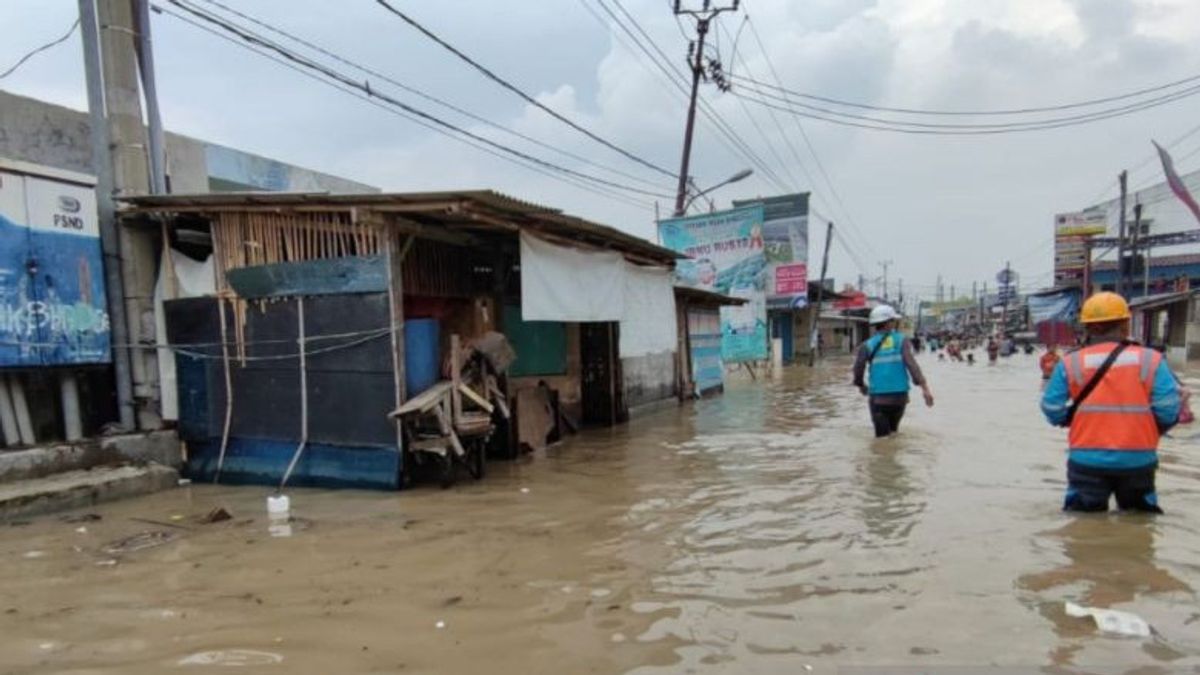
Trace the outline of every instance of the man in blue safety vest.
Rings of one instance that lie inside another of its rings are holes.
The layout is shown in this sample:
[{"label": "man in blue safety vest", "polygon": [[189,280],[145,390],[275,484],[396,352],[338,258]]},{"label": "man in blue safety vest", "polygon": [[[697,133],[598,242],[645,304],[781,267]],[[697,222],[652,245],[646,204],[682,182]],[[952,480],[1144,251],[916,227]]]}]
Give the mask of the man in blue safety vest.
[{"label": "man in blue safety vest", "polygon": [[876,332],[859,349],[854,367],[854,385],[869,398],[869,407],[876,437],[889,436],[897,431],[909,400],[910,380],[922,389],[926,405],[932,407],[934,401],[932,393],[915,358],[912,344],[898,329],[900,316],[892,306],[882,305],[871,310],[869,322]]}]

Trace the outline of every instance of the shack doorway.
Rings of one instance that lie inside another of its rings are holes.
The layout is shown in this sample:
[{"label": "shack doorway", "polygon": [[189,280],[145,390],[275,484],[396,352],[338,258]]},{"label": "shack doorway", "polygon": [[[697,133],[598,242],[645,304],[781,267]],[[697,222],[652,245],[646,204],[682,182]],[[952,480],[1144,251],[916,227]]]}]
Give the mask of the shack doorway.
[{"label": "shack doorway", "polygon": [[628,412],[624,401],[622,376],[620,362],[617,357],[619,341],[619,325],[615,322],[592,322],[580,324],[580,341],[582,372],[581,394],[582,412],[582,423],[586,426],[611,426],[628,420]]}]

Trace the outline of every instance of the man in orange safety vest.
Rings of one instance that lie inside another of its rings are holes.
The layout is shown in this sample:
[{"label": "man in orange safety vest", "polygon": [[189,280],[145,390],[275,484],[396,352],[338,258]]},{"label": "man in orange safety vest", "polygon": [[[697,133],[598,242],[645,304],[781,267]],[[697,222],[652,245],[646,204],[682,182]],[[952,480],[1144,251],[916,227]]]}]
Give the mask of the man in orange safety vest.
[{"label": "man in orange safety vest", "polygon": [[1160,353],[1129,341],[1131,313],[1125,299],[1114,293],[1104,292],[1091,296],[1082,307],[1080,319],[1088,336],[1083,347],[1066,355],[1055,368],[1045,389],[1040,407],[1050,424],[1069,428],[1068,487],[1064,503],[1064,511],[1107,511],[1110,497],[1115,494],[1119,509],[1161,513],[1155,488],[1155,474],[1158,463],[1157,451],[1160,435],[1176,424],[1180,413],[1180,393],[1177,382]]}]

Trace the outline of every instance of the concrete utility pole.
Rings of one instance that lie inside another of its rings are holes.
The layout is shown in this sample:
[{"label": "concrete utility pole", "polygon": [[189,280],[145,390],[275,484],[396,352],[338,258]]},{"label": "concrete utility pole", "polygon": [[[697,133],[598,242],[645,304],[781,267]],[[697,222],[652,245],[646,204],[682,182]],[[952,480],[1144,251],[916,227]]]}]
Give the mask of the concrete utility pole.
[{"label": "concrete utility pole", "polygon": [[[1142,220],[1142,205],[1139,200],[1134,206],[1134,226],[1133,228],[1130,257],[1128,268],[1129,279],[1126,285],[1128,292],[1132,295],[1136,280],[1136,261],[1139,255],[1140,241],[1140,235]],[[1124,276],[1125,270],[1121,268],[1120,273]]]},{"label": "concrete utility pole", "polygon": [[901,277],[898,281],[898,302],[902,307],[904,303],[904,295],[903,280]]},{"label": "concrete utility pole", "polygon": [[809,311],[811,332],[809,359],[809,367],[814,366],[819,344],[818,336],[820,307],[823,301],[823,294],[829,257],[830,246],[834,224],[830,221],[827,225],[827,229],[822,260],[821,275],[815,304],[811,307]]},{"label": "concrete utility pole", "polygon": [[103,255],[106,292],[111,330],[111,341],[119,347],[113,348],[114,374],[120,426],[128,431],[137,427],[133,395],[130,351],[120,346],[129,343],[121,269],[120,243],[115,216],[113,165],[105,109],[99,30],[95,0],[78,0],[89,110],[92,147],[92,167],[97,179],[96,189],[101,245]]},{"label": "concrete utility pole", "polygon": [[[100,60],[114,196],[149,193],[152,186],[147,153],[148,139],[143,122],[136,50],[138,36],[135,25],[135,10],[132,0],[91,0],[97,11],[100,41]],[[146,230],[119,226],[120,268],[130,343],[152,345],[156,340],[153,296],[156,268],[154,234]],[[138,429],[154,429],[161,427],[157,357],[153,349],[133,349],[129,354],[133,394]]]},{"label": "concrete utility pole", "polygon": [[686,120],[685,131],[674,214],[677,218],[685,214],[685,207],[691,151],[693,139],[699,83],[704,76],[704,43],[710,24],[721,12],[736,11],[738,7],[738,0],[734,0],[731,7],[710,8],[710,0],[704,0],[704,10],[682,10],[680,0],[674,0],[674,12],[676,16],[687,14],[696,20],[697,40],[690,45],[688,64],[692,74],[691,92]]},{"label": "concrete utility pole", "polygon": [[883,285],[883,297],[885,302],[889,301],[888,282],[888,268],[895,262],[889,259],[889,260],[879,262],[883,269],[883,275],[882,279]]},{"label": "concrete utility pole", "polygon": [[1120,194],[1120,205],[1117,270],[1115,289],[1118,294],[1124,295],[1124,274],[1123,270],[1125,257],[1126,221],[1127,181],[1127,171],[1123,171],[1119,174]]}]

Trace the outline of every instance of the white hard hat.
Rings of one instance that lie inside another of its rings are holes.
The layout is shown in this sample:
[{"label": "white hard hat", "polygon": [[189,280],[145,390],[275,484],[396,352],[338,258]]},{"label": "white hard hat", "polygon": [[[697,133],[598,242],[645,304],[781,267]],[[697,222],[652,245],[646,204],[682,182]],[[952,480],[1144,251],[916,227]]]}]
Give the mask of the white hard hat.
[{"label": "white hard hat", "polygon": [[868,322],[872,325],[877,325],[901,318],[894,308],[889,305],[879,305],[871,310]]}]

